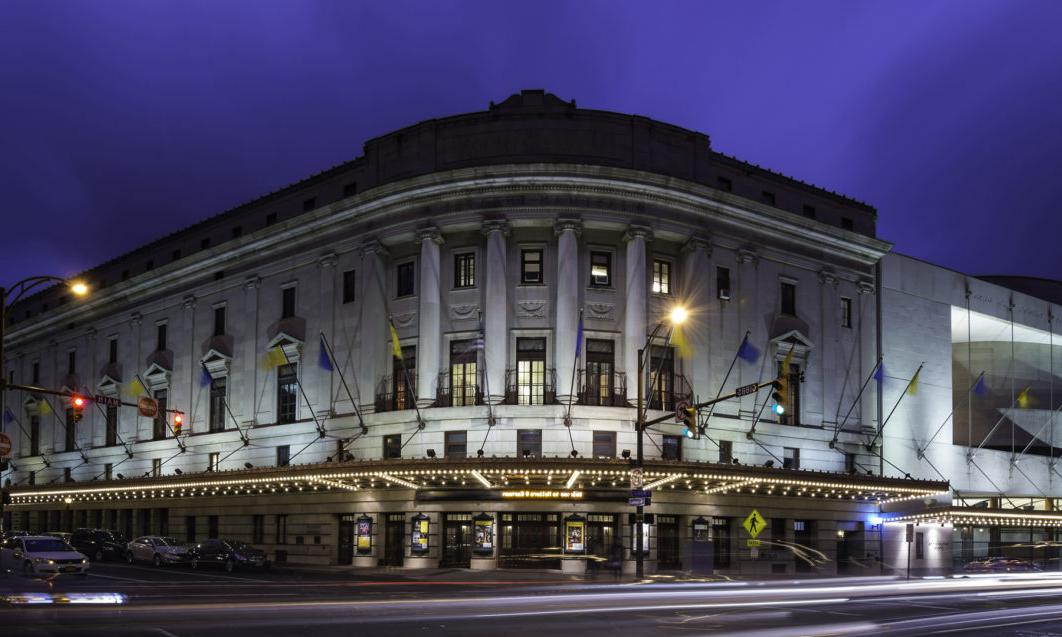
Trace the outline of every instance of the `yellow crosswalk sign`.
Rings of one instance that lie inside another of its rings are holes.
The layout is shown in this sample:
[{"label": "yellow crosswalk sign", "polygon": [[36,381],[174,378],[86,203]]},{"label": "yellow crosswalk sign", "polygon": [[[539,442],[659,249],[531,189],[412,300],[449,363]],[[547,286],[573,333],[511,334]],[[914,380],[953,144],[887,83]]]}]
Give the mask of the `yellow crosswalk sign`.
[{"label": "yellow crosswalk sign", "polygon": [[766,524],[765,519],[754,509],[744,521],[743,526],[752,538],[756,538],[763,530]]}]

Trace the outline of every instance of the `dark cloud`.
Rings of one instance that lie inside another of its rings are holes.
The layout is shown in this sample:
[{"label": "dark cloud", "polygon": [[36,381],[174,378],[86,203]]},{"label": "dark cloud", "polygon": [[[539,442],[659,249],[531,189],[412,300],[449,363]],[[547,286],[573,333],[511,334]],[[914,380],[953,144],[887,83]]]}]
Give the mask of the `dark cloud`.
[{"label": "dark cloud", "polygon": [[1058,277],[1062,263],[1054,244],[1062,229],[1057,172],[1062,141],[1062,48],[1058,43],[1062,5],[1048,1],[671,3],[595,2],[149,2],[111,0],[104,2],[8,2],[0,16],[0,109],[4,124],[0,188],[5,200],[0,256],[3,283],[34,273],[76,273],[169,232],[357,155],[365,139],[423,119],[484,108],[522,88],[544,88],[583,106],[643,114],[708,133],[717,149],[877,205],[881,235],[903,251],[968,273],[999,272]]}]

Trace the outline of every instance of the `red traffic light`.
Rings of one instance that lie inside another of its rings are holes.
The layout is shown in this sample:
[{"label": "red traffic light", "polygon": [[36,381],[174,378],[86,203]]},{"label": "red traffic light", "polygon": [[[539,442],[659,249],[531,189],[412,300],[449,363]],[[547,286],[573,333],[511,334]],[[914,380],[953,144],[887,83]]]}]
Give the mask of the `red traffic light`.
[{"label": "red traffic light", "polygon": [[73,395],[70,401],[72,422],[76,423],[81,421],[83,417],[83,412],[86,402],[85,398],[79,395]]},{"label": "red traffic light", "polygon": [[176,413],[174,418],[175,424],[179,425],[183,423],[183,415],[180,413]]},{"label": "red traffic light", "polygon": [[84,398],[80,396],[74,396],[72,400],[72,405],[76,408],[83,408],[86,402]]}]

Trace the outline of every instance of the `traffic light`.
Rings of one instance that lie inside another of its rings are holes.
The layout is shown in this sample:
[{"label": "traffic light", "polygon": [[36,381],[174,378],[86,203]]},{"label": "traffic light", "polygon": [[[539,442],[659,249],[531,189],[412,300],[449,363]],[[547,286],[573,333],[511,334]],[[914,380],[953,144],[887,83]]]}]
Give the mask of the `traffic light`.
[{"label": "traffic light", "polygon": [[183,414],[180,412],[176,412],[174,416],[174,422],[173,429],[175,437],[180,435],[182,430],[183,422]]},{"label": "traffic light", "polygon": [[684,435],[690,439],[699,439],[700,435],[700,429],[697,425],[697,408],[683,404],[676,409],[676,420],[680,423],[685,424]]},{"label": "traffic light", "polygon": [[72,412],[72,419],[74,423],[76,423],[82,420],[84,413],[84,409],[86,402],[85,398],[75,394],[71,399],[70,403]]},{"label": "traffic light", "polygon": [[787,402],[789,393],[788,382],[788,378],[784,375],[771,382],[772,388],[772,396],[773,403],[771,409],[776,415],[781,416],[785,414],[787,410]]}]

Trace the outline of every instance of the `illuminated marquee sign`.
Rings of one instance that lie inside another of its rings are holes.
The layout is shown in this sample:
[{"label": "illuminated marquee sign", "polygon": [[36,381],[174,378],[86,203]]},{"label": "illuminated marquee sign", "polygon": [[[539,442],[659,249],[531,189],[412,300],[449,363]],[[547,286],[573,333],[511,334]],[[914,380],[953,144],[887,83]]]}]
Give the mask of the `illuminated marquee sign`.
[{"label": "illuminated marquee sign", "polygon": [[520,489],[518,490],[504,490],[500,493],[503,499],[562,499],[567,500],[582,499],[584,495],[583,491],[579,490],[534,489]]}]

